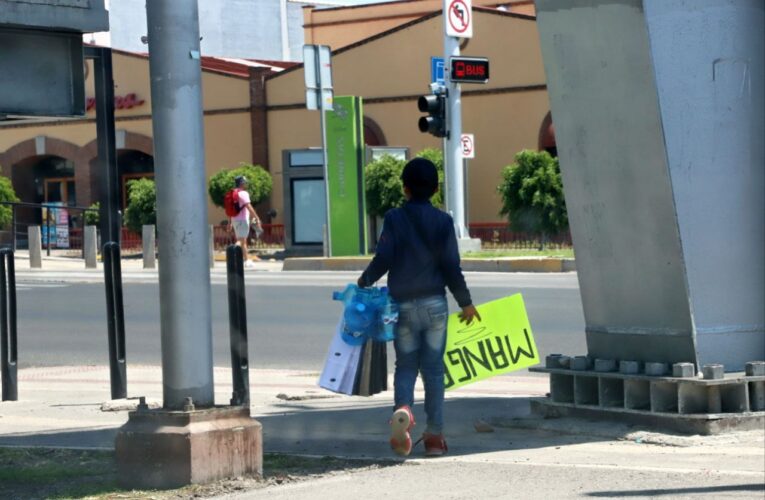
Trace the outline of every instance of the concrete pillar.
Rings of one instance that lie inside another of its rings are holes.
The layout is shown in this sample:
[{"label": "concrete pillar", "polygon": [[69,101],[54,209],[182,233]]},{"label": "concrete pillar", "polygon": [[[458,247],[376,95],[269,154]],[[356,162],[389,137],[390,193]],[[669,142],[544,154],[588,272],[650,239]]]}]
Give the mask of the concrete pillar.
[{"label": "concrete pillar", "polygon": [[89,225],[84,227],[83,236],[83,243],[85,266],[87,268],[97,268],[97,227],[93,225]]},{"label": "concrete pillar", "polygon": [[[762,34],[765,29],[765,5],[762,0],[610,0],[606,1],[536,0],[538,26],[582,298],[589,355],[601,358],[672,363],[723,364],[728,371],[740,371],[753,353],[765,352],[765,262],[761,252],[765,245],[764,148],[765,118],[765,47]],[[726,246],[723,259],[719,250],[721,242],[736,242]]]},{"label": "concrete pillar", "polygon": [[42,253],[41,230],[40,226],[28,226],[28,240],[30,264],[30,268],[42,268]]},{"label": "concrete pillar", "polygon": [[143,267],[145,269],[153,269],[156,267],[155,244],[155,225],[142,225]]}]

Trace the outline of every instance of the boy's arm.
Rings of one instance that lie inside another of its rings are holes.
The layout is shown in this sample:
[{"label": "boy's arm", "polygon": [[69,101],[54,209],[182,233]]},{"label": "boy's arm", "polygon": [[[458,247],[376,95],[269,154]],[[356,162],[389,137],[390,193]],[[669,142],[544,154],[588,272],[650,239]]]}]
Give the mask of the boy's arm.
[{"label": "boy's arm", "polygon": [[447,286],[462,310],[459,315],[460,321],[464,322],[470,325],[474,319],[481,321],[480,315],[472,303],[472,299],[461,270],[459,252],[455,233],[453,229],[452,218],[449,219],[448,235],[445,248],[442,257],[441,267],[444,274]]},{"label": "boy's arm", "polygon": [[357,281],[358,286],[362,288],[370,286],[380,279],[389,269],[393,259],[394,251],[394,237],[390,221],[390,211],[385,217],[383,225],[383,229],[376,248],[375,255],[370,263]]},{"label": "boy's arm", "polygon": [[472,299],[461,269],[459,252],[455,233],[451,217],[449,217],[449,227],[446,228],[447,234],[445,246],[441,254],[441,268],[445,278],[446,284],[459,306],[463,308],[472,304]]}]

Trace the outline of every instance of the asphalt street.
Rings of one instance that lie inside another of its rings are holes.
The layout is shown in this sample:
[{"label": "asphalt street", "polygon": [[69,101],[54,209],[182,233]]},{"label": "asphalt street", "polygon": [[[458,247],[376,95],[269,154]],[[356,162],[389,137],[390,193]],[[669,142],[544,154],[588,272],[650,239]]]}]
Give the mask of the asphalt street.
[{"label": "asphalt street", "polygon": [[[248,272],[246,277],[251,366],[260,368],[320,370],[332,335],[342,309],[341,303],[331,301],[331,293],[354,281],[358,273],[328,272]],[[22,280],[18,284],[19,363],[21,367],[38,366],[108,364],[104,288],[102,283],[72,283]],[[522,292],[541,356],[554,352],[577,354],[585,352],[584,323],[576,273],[467,273],[467,279],[476,304]],[[160,365],[159,289],[155,279],[126,281],[124,288],[128,363]],[[227,292],[224,277],[212,277],[212,308],[215,364],[220,367],[229,365]],[[451,309],[456,311],[456,305],[452,300]]]}]

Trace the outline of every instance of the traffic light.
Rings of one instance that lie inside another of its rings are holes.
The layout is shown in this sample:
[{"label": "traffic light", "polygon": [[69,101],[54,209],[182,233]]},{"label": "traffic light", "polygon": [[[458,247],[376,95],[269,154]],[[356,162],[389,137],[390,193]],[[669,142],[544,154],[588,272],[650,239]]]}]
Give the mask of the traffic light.
[{"label": "traffic light", "polygon": [[428,116],[419,117],[418,126],[420,131],[429,133],[437,137],[446,137],[447,133],[446,128],[446,97],[442,94],[433,94],[429,95],[418,97],[418,109],[422,112],[428,113]]}]

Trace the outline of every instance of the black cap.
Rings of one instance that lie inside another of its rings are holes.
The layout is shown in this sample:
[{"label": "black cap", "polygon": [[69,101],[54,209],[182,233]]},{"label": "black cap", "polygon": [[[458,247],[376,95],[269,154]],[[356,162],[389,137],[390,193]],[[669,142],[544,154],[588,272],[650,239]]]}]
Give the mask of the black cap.
[{"label": "black cap", "polygon": [[413,198],[419,200],[427,200],[437,191],[439,182],[437,169],[431,161],[424,158],[416,157],[408,162],[404,168],[401,177],[404,186],[408,188]]},{"label": "black cap", "polygon": [[235,186],[238,187],[242,186],[242,185],[247,183],[247,181],[246,177],[242,176],[239,176],[235,177]]}]

